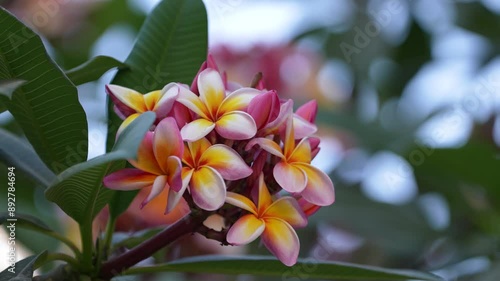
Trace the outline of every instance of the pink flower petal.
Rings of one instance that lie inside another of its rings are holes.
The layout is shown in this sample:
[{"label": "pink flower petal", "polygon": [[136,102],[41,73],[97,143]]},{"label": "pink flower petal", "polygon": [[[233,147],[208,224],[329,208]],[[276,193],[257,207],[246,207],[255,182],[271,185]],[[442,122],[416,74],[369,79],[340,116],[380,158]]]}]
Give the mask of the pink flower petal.
[{"label": "pink flower petal", "polygon": [[256,123],[258,129],[262,128],[270,122],[274,120],[279,116],[280,108],[280,103],[279,98],[276,91],[270,91],[258,95],[252,99],[248,106],[247,112],[253,117]]},{"label": "pink flower petal", "polygon": [[137,169],[131,168],[127,168],[115,172],[110,174],[103,179],[104,185],[108,188],[116,190],[134,190],[146,187],[152,185],[155,180],[157,176]]},{"label": "pink flower petal", "polygon": [[[127,111],[123,112],[119,110],[121,109],[119,108],[115,105],[114,104],[113,109],[114,113],[121,119],[124,120],[128,116],[135,113],[135,111],[131,109],[129,110],[131,111]],[[127,110],[126,108],[125,110]]]},{"label": "pink flower petal", "polygon": [[154,111],[153,109],[160,98],[162,94],[161,90],[156,90],[147,93],[143,95],[144,102],[147,111]]},{"label": "pink flower petal", "polygon": [[182,186],[180,190],[176,191],[172,189],[170,189],[168,196],[167,206],[165,214],[166,213],[170,213],[177,205],[181,200],[183,197],[183,195],[187,188],[189,184],[193,171],[192,169],[183,169],[182,178]]},{"label": "pink flower petal", "polygon": [[295,148],[291,155],[290,156],[287,160],[289,163],[300,162],[310,163],[311,161],[311,151],[310,144],[307,138],[303,138],[300,142]]},{"label": "pink flower petal", "polygon": [[255,157],[253,162],[252,165],[252,170],[253,170],[252,174],[248,177],[248,182],[256,182],[259,176],[262,172],[265,164],[268,157],[267,152],[263,150],[257,152],[257,156]]},{"label": "pink flower petal", "polygon": [[309,217],[318,211],[321,207],[321,206],[316,205],[309,202],[302,197],[300,197],[297,201],[300,207],[307,217]]},{"label": "pink flower petal", "polygon": [[241,179],[247,177],[252,174],[252,170],[244,161],[238,153],[231,148],[225,145],[220,144],[216,144],[211,146],[203,153],[199,159],[199,166],[209,166],[217,170],[225,180],[236,180]]},{"label": "pink flower petal", "polygon": [[139,169],[150,173],[158,175],[162,175],[163,173],[162,169],[159,166],[155,157],[153,147],[153,132],[147,132],[143,140],[139,146],[137,154],[137,160],[129,160],[130,164]]},{"label": "pink flower petal", "polygon": [[182,157],[183,153],[184,146],[181,135],[178,128],[175,120],[171,117],[167,117],[160,122],[156,127],[154,133],[153,145],[154,151],[155,156],[159,165],[165,173],[168,169],[168,164],[167,160],[169,156],[173,156]]},{"label": "pink flower petal", "polygon": [[284,142],[283,154],[285,155],[286,159],[289,159],[295,148],[294,129],[292,116],[289,116],[286,123],[286,132]]},{"label": "pink flower petal", "polygon": [[[160,120],[164,118],[169,114],[173,107],[174,103],[175,103],[179,93],[179,87],[174,83],[169,83],[161,90],[161,94],[159,100],[157,100],[152,110],[157,113],[157,118]],[[146,96],[145,99],[146,101]]]},{"label": "pink flower petal", "polygon": [[189,186],[192,198],[195,204],[199,207],[203,209],[208,211],[212,211],[217,209],[221,207],[224,203],[226,196],[226,188],[225,183],[221,176],[215,169],[206,166],[198,169],[194,171]]},{"label": "pink flower petal", "polygon": [[317,126],[307,121],[301,117],[295,114],[293,116],[294,136],[295,139],[301,139],[310,136],[315,133],[316,133],[317,130]]},{"label": "pink flower petal", "polygon": [[171,189],[175,191],[179,191],[182,187],[183,184],[182,179],[182,163],[180,159],[176,156],[169,156],[167,159],[167,167],[166,173],[167,177],[167,181]]},{"label": "pink flower petal", "polygon": [[257,212],[257,208],[253,202],[248,198],[240,194],[232,192],[227,192],[225,202],[229,204],[240,208],[249,211],[255,215],[259,214]]},{"label": "pink flower petal", "polygon": [[275,142],[273,140],[265,138],[255,138],[250,141],[245,148],[246,151],[250,150],[253,146],[257,144],[258,145],[263,149],[268,152],[281,158],[284,158],[281,147]]},{"label": "pink flower petal", "polygon": [[258,132],[258,136],[266,136],[272,134],[278,134],[280,129],[286,121],[293,113],[293,100],[289,99],[291,100],[286,101],[285,103],[281,104],[280,109],[278,116],[274,120],[270,122],[263,128]]},{"label": "pink flower petal", "polygon": [[301,209],[297,201],[293,197],[285,196],[287,197],[282,197],[277,200],[268,207],[262,215],[263,218],[277,218],[281,219],[285,221],[294,227],[305,227],[307,224],[307,217]]},{"label": "pink flower petal", "polygon": [[269,251],[274,255],[284,264],[288,266],[291,266],[295,264],[297,260],[300,248],[300,242],[298,237],[295,231],[289,224],[282,220],[278,219],[265,219],[265,229],[262,235],[262,239],[264,244]]},{"label": "pink flower petal", "polygon": [[254,136],[257,130],[255,123],[252,117],[247,113],[240,111],[233,111],[230,113],[226,114],[219,119],[216,123],[216,131],[223,137],[227,139],[238,140],[245,140],[250,138]]},{"label": "pink flower petal", "polygon": [[177,86],[179,90],[179,94],[176,101],[182,104],[189,109],[197,114],[201,117],[205,119],[207,119],[211,118],[207,107],[206,106],[198,96],[193,93],[188,89],[181,85],[177,84]]},{"label": "pink flower petal", "polygon": [[215,117],[218,109],[225,97],[225,89],[223,81],[218,71],[211,69],[206,69],[199,74],[198,79],[198,89],[200,94],[200,98],[206,106],[212,117]]},{"label": "pink flower petal", "polygon": [[125,117],[135,112],[140,113],[147,111],[144,101],[143,95],[136,91],[125,87],[109,84],[111,85],[106,85],[106,91],[117,108]]},{"label": "pink flower petal", "polygon": [[204,70],[208,68],[211,68],[217,71],[219,71],[218,67],[216,63],[211,54],[208,54],[207,59],[205,62],[203,62],[196,76],[191,85],[191,91],[195,92],[193,93],[198,93],[198,87],[197,83],[199,74]]},{"label": "pink flower petal", "polygon": [[309,202],[321,206],[327,206],[332,204],[335,200],[334,187],[332,182],[330,178],[323,172],[317,168],[309,164],[297,163],[295,165],[306,173],[307,177],[307,185],[305,189],[301,192],[302,197]]},{"label": "pink flower petal", "polygon": [[251,101],[260,94],[260,91],[252,88],[242,88],[233,92],[226,97],[220,105],[218,109],[218,114],[219,116],[229,112],[236,111],[242,111],[246,109]]},{"label": "pink flower petal", "polygon": [[116,134],[116,138],[120,137],[119,136],[127,126],[131,124],[135,119],[139,117],[141,113],[134,113],[125,118],[125,120],[121,123],[119,128],[118,129]]},{"label": "pink flower petal", "polygon": [[212,145],[208,139],[204,138],[203,138],[193,142],[188,142],[187,145],[188,149],[186,149],[190,152],[191,162],[191,167],[195,167],[199,166],[199,162],[204,152]]},{"label": "pink flower petal", "polygon": [[216,124],[211,121],[204,119],[197,119],[187,124],[182,128],[180,134],[181,132],[182,139],[186,141],[193,142],[198,140],[204,137],[208,134],[215,128]]},{"label": "pink flower petal", "polygon": [[238,219],[231,227],[227,234],[227,240],[230,244],[235,245],[244,245],[249,243],[253,241],[259,237],[263,233],[265,228],[265,224],[263,220],[259,219],[253,214],[247,214]]},{"label": "pink flower petal", "polygon": [[265,184],[264,177],[263,173],[261,173],[259,177],[258,186],[258,204],[257,208],[258,210],[258,214],[262,216],[267,208],[272,205],[272,198],[269,192],[267,185]]},{"label": "pink flower petal", "polygon": [[320,145],[320,138],[316,137],[312,137],[308,138],[308,139],[311,149],[311,159],[314,159],[319,152],[320,150],[319,143]]},{"label": "pink flower petal", "polygon": [[296,111],[296,114],[311,123],[314,123],[315,121],[318,109],[318,105],[316,101],[317,100],[312,100],[308,102],[299,107]]},{"label": "pink flower petal", "polygon": [[182,104],[176,101],[175,103],[174,101],[173,107],[168,115],[172,117],[176,120],[179,129],[180,129],[185,125],[190,122],[194,120],[193,117],[193,112]]},{"label": "pink flower petal", "polygon": [[209,68],[213,69],[217,71],[219,71],[219,69],[215,60],[212,55],[212,54],[209,53],[207,56],[207,61],[206,59],[207,67],[208,68]]},{"label": "pink flower petal", "polygon": [[167,177],[165,176],[157,176],[153,184],[150,192],[146,199],[141,203],[141,207],[139,208],[142,208],[149,202],[161,193],[167,186]]},{"label": "pink flower petal", "polygon": [[298,168],[291,164],[287,163],[283,161],[276,164],[273,170],[274,177],[280,186],[288,192],[295,193],[303,191],[306,187],[307,181],[307,177],[304,171]]}]

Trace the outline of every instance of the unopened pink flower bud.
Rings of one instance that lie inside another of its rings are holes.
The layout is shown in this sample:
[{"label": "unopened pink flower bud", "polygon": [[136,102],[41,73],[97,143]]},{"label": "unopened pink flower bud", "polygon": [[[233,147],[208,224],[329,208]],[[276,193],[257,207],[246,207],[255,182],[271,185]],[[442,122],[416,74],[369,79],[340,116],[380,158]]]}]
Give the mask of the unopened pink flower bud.
[{"label": "unopened pink flower bud", "polygon": [[278,117],[280,110],[280,101],[276,91],[272,90],[265,93],[256,96],[249,104],[247,111],[254,119],[258,129],[265,127],[269,123],[273,121]]},{"label": "unopened pink flower bud", "polygon": [[316,100],[311,100],[298,108],[295,113],[311,123],[314,123],[317,115],[318,107]]}]

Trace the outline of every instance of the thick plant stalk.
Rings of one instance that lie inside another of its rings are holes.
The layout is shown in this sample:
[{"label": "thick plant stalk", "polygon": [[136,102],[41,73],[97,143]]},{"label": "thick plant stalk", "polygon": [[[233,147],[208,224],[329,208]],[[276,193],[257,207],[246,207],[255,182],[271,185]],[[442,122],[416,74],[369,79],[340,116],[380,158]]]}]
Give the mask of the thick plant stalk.
[{"label": "thick plant stalk", "polygon": [[195,232],[201,226],[208,215],[208,213],[202,212],[195,214],[191,214],[178,221],[158,234],[145,241],[136,247],[125,253],[109,260],[102,265],[99,275],[100,278],[108,280],[114,276],[118,275],[125,270],[145,259],[151,256],[156,252],[184,235]]}]

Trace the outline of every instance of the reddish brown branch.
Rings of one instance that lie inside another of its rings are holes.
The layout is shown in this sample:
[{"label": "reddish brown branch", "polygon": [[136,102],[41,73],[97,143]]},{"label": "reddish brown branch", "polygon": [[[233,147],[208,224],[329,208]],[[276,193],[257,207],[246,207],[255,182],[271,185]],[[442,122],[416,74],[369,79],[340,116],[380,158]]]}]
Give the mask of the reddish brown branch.
[{"label": "reddish brown branch", "polygon": [[106,261],[102,266],[99,275],[100,278],[107,280],[136,264],[152,255],[159,250],[186,234],[193,233],[202,225],[208,214],[203,212],[204,213],[191,214],[180,220],[175,223],[161,232],[121,255]]}]

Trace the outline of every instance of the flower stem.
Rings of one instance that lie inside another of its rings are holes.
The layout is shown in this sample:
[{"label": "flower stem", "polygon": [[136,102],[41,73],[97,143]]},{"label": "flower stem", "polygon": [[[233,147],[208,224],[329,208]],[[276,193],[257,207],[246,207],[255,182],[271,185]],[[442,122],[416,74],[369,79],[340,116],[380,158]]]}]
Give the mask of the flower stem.
[{"label": "flower stem", "polygon": [[195,214],[191,214],[178,221],[161,232],[150,238],[134,248],[116,257],[109,260],[102,265],[99,276],[101,278],[107,280],[145,259],[149,257],[162,248],[186,234],[195,232],[207,217],[209,213],[203,212]]},{"label": "flower stem", "polygon": [[99,265],[100,267],[102,259],[107,259],[110,253],[110,251],[112,240],[117,218],[114,216],[110,216],[108,220],[103,238],[103,242],[97,250],[97,260],[96,265],[98,266],[97,271],[99,271],[100,270]]}]

